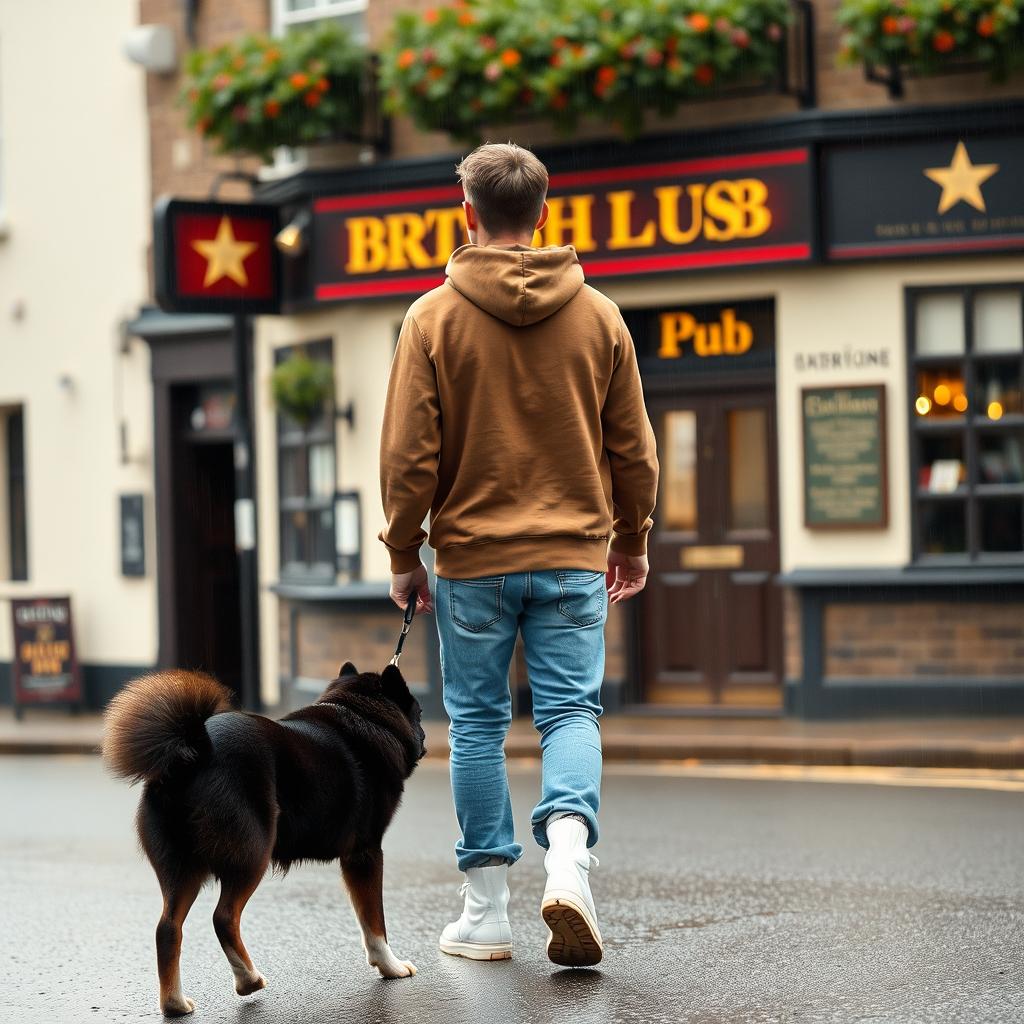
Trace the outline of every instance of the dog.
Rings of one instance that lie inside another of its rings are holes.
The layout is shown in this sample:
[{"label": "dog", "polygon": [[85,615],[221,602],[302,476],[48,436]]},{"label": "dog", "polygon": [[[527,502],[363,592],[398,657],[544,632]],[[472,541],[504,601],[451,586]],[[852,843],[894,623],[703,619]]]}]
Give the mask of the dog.
[{"label": "dog", "polygon": [[382,838],[401,800],[405,783],[425,753],[420,706],[396,666],[390,665],[381,673],[360,673],[347,661],[316,703],[276,720],[232,709],[230,691],[206,674],[181,670],[158,672],[132,681],[112,700],[105,715],[104,760],[115,776],[145,783],[135,821],[140,843],[158,879],[164,902],[155,937],[162,1013],[168,1017],[189,1015],[196,1005],[182,993],[179,967],[183,923],[202,886],[212,876],[220,881],[220,896],[213,917],[215,931],[233,972],[236,994],[247,995],[266,986],[243,944],[239,924],[242,911],[270,865],[284,871],[297,861],[339,861],[362,935],[367,962],[386,978],[412,977],[416,966],[397,957],[388,945],[382,899]]}]

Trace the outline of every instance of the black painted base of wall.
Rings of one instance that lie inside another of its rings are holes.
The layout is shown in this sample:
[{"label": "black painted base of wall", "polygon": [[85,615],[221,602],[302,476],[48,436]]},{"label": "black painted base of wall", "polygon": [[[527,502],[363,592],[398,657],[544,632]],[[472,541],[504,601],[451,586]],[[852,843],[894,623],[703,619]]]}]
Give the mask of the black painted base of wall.
[{"label": "black painted base of wall", "polygon": [[840,681],[827,681],[819,687],[804,689],[799,681],[789,680],[785,688],[785,713],[804,719],[833,720],[895,716],[935,717],[964,715],[973,717],[1024,714],[1024,683],[981,680],[934,683],[911,682],[906,680]]},{"label": "black painted base of wall", "polygon": [[[84,708],[96,711],[102,710],[113,696],[130,680],[149,671],[153,671],[153,666],[140,665],[123,666],[83,664],[81,668],[84,696]],[[13,706],[12,667],[10,663],[0,662],[0,706]]]}]

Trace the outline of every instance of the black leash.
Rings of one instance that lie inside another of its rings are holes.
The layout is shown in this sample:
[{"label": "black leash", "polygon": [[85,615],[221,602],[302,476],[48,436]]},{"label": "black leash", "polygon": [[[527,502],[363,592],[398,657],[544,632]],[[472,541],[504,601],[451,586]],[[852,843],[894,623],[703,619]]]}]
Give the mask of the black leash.
[{"label": "black leash", "polygon": [[409,633],[414,616],[417,603],[417,593],[414,589],[409,599],[404,614],[403,624],[394,654],[389,663],[391,665],[397,667],[402,651],[406,637]]}]

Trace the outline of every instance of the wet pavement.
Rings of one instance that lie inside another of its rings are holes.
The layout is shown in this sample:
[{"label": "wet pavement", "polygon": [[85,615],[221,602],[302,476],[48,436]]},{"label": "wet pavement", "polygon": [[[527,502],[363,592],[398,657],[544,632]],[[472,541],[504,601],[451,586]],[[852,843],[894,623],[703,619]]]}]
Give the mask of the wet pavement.
[{"label": "wet pavement", "polygon": [[[457,907],[459,878],[450,855],[456,831],[442,762],[420,767],[386,842],[386,904],[392,946],[420,968],[414,979],[383,982],[365,965],[351,912],[334,867],[306,866],[263,882],[243,918],[243,933],[257,966],[270,980],[265,991],[238,1000],[210,923],[215,891],[205,889],[186,923],[182,964],[185,992],[198,1003],[194,1021],[281,1024],[344,1022],[439,1024],[619,1024],[773,1024],[785,1022],[982,1024],[1024,1020],[1024,791],[904,785],[779,780],[762,771],[756,779],[705,777],[678,771],[611,769],[604,786],[603,835],[594,883],[606,945],[606,958],[596,971],[559,971],[543,957],[545,930],[537,912],[542,884],[541,853],[532,848],[514,872],[511,913],[517,947],[512,962],[480,964],[446,957],[436,951],[437,932]],[[96,758],[6,757],[0,761],[0,958],[4,966],[0,1019],[21,1024],[158,1021],[153,940],[160,899],[150,869],[136,851],[131,821],[138,793],[106,778]],[[515,764],[512,773],[516,815],[524,837],[537,782],[534,764]]]}]

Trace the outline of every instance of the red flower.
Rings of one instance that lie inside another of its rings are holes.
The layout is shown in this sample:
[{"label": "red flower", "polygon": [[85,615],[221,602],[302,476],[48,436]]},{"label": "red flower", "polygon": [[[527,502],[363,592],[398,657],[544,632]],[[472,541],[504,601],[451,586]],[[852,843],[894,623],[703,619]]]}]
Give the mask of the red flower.
[{"label": "red flower", "polygon": [[313,87],[321,93],[324,93],[328,91],[330,86],[327,78],[320,78]]},{"label": "red flower", "polygon": [[224,73],[220,73],[213,78],[212,83],[214,90],[219,91],[230,86],[232,79],[231,75]]},{"label": "red flower", "polygon": [[694,12],[687,16],[686,21],[693,30],[699,32],[706,32],[710,25],[709,17],[701,12]]},{"label": "red flower", "polygon": [[269,64],[273,63],[279,60],[281,55],[280,50],[275,47],[270,47],[264,52],[263,59],[264,63]]},{"label": "red flower", "polygon": [[597,80],[602,86],[607,87],[614,83],[618,76],[618,72],[616,68],[608,65],[599,68],[597,72]]},{"label": "red flower", "polygon": [[739,48],[744,49],[748,47],[750,42],[750,36],[746,29],[738,27],[733,29],[730,35],[731,42]]},{"label": "red flower", "polygon": [[239,54],[232,60],[232,65],[235,70],[243,70],[246,65],[246,59],[243,55]]},{"label": "red flower", "polygon": [[567,44],[567,40],[564,36],[560,36],[553,39],[552,46],[557,49],[564,48]]},{"label": "red flower", "polygon": [[264,111],[267,117],[272,119],[277,117],[279,115],[281,105],[279,101],[275,99],[268,99],[264,105]]},{"label": "red flower", "polygon": [[312,109],[319,105],[321,101],[321,93],[314,91],[309,91],[304,95],[303,100],[306,106]]},{"label": "red flower", "polygon": [[702,64],[697,67],[694,72],[694,78],[697,83],[702,86],[707,86],[711,84],[714,78],[714,70],[709,64]]},{"label": "red flower", "polygon": [[895,35],[900,33],[900,26],[899,19],[892,15],[888,15],[882,19],[881,25],[882,31],[885,35]]},{"label": "red flower", "polygon": [[440,65],[432,65],[427,72],[429,78],[436,81],[444,77],[445,71]]},{"label": "red flower", "polygon": [[551,99],[551,106],[557,110],[564,110],[568,104],[568,97],[566,93],[562,92],[557,92]]},{"label": "red flower", "polygon": [[439,12],[435,9],[429,9],[423,13],[423,18],[426,23],[432,25],[437,23],[440,17]]},{"label": "red flower", "polygon": [[473,25],[476,19],[472,13],[468,11],[463,11],[458,18],[458,22],[460,26],[467,27]]},{"label": "red flower", "polygon": [[977,26],[977,31],[979,35],[987,38],[992,36],[995,31],[994,19],[991,15],[987,14],[978,19]]},{"label": "red flower", "polygon": [[308,76],[301,72],[297,72],[290,75],[289,82],[294,89],[299,90],[306,88],[309,82]]},{"label": "red flower", "polygon": [[953,50],[956,44],[954,36],[948,31],[944,30],[940,30],[933,35],[932,42],[933,49],[937,52],[942,53],[947,53]]},{"label": "red flower", "polygon": [[212,118],[209,116],[204,116],[199,119],[196,126],[199,132],[205,135],[209,129],[212,123]]},{"label": "red flower", "polygon": [[656,49],[650,49],[645,53],[644,58],[645,63],[650,67],[655,68],[661,65],[664,59],[662,53]]},{"label": "red flower", "polygon": [[560,53],[553,53],[549,59],[549,64],[553,67],[559,67],[562,63],[562,59]]},{"label": "red flower", "polygon": [[488,35],[484,35],[479,38],[479,44],[485,51],[490,52],[496,48],[497,43],[495,37]]},{"label": "red flower", "polygon": [[781,26],[775,23],[767,25],[766,34],[769,39],[774,42],[781,40],[783,34]]},{"label": "red flower", "polygon": [[414,50],[409,48],[402,50],[396,61],[397,65],[400,69],[408,69],[416,60],[416,54]]},{"label": "red flower", "polygon": [[678,46],[678,38],[674,36],[669,36],[665,43],[665,52],[671,55],[676,53]]},{"label": "red flower", "polygon": [[514,67],[520,63],[521,59],[520,53],[516,49],[509,48],[502,52],[501,56],[501,60],[504,65],[509,68]]}]

